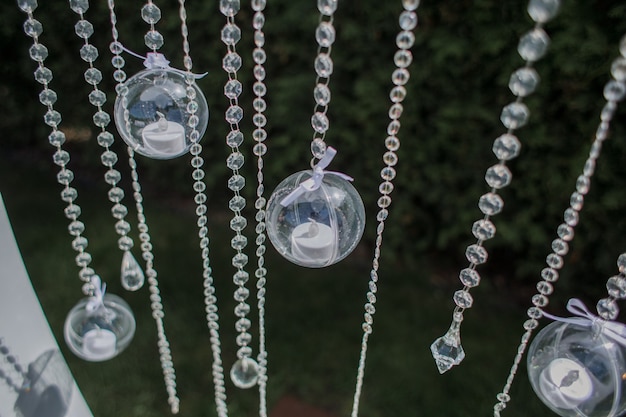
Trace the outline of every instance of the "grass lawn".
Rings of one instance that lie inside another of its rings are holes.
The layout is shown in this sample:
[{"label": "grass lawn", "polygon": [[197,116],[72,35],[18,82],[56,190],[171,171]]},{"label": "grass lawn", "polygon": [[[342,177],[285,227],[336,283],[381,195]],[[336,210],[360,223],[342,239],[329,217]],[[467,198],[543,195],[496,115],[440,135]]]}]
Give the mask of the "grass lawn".
[{"label": "grass lawn", "polygon": [[[462,335],[467,358],[461,366],[440,377],[430,354],[429,345],[449,326],[458,265],[433,262],[427,254],[416,254],[418,267],[392,263],[383,255],[374,327],[370,343],[360,415],[364,417],[437,416],[448,417],[491,416],[495,397],[504,383],[521,334],[525,307],[500,298],[488,283],[475,291],[476,306],[467,312]],[[118,281],[121,253],[118,249],[106,194],[100,183],[78,177],[74,184],[78,192],[94,267],[108,283],[109,292],[124,296],[136,314],[137,331],[131,346],[116,359],[102,363],[87,363],[73,356],[63,344],[62,327],[66,314],[82,296],[59,191],[52,162],[0,154],[0,186],[27,269],[61,348],[92,410],[97,417],[152,417],[169,415],[157,355],[155,326],[150,314],[147,288],[135,293],[125,293]],[[293,397],[339,417],[350,413],[361,340],[361,325],[369,275],[369,248],[364,248],[338,265],[317,271],[293,266],[269,249],[266,263],[269,271],[267,287],[267,344],[269,355],[268,405],[270,409],[283,397]],[[214,416],[209,335],[205,324],[199,249],[192,202],[146,193],[145,204],[166,313],[165,323],[176,365],[182,417]],[[209,201],[211,254],[218,294],[225,367],[228,371],[235,357],[232,270],[227,207]],[[534,396],[522,366],[512,392],[513,399],[503,415],[511,417],[553,415]],[[226,378],[231,417],[255,416],[258,392],[237,390]],[[441,286],[432,283],[443,281],[451,284]]]}]

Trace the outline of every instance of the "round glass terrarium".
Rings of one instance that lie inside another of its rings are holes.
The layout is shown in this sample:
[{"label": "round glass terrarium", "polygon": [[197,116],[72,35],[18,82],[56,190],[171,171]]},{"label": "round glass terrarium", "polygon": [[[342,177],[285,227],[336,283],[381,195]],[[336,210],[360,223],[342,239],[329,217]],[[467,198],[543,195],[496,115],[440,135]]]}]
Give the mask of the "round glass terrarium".
[{"label": "round glass terrarium", "polygon": [[626,373],[626,346],[618,342],[619,336],[615,336],[614,328],[624,331],[626,327],[620,323],[597,320],[593,321],[584,319],[565,319],[574,322],[564,322],[556,321],[545,327],[534,339],[529,349],[527,363],[530,382],[538,397],[551,409],[560,416],[569,417],[613,417],[621,415],[626,409],[626,382],[623,377]]},{"label": "round glass terrarium", "polygon": [[93,298],[89,297],[81,299],[77,305],[68,313],[64,327],[64,338],[71,351],[80,358],[89,361],[96,362],[110,359],[118,355],[130,344],[135,332],[136,325],[133,313],[127,303],[117,295],[105,294],[102,303],[93,310],[89,305]]},{"label": "round glass terrarium", "polygon": [[189,86],[186,81],[187,73],[169,68],[144,69],[128,79],[118,90],[118,96],[115,103],[114,117],[117,128],[124,141],[139,154],[157,159],[170,159],[185,154],[194,142],[198,142],[207,129],[209,116],[208,105],[202,92],[193,81]]},{"label": "round glass terrarium", "polygon": [[363,203],[359,194],[349,181],[331,172],[324,174],[318,187],[307,187],[306,181],[312,182],[313,170],[297,172],[283,180],[274,191],[268,202],[266,219],[268,237],[279,253],[292,262],[305,267],[324,267],[338,262],[353,251],[363,234],[365,223],[365,212]]}]

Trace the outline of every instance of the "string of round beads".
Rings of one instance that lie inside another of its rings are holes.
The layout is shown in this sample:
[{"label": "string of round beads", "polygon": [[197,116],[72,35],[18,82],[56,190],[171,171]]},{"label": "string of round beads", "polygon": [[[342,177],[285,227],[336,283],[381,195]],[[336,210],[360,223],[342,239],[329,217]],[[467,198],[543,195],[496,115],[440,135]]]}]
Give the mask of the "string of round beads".
[{"label": "string of round beads", "polygon": [[[612,79],[605,85],[603,93],[606,103],[601,112],[599,125],[587,159],[584,164],[583,171],[576,181],[576,190],[570,195],[570,205],[564,212],[564,222],[557,227],[557,237],[552,243],[552,252],[546,258],[546,266],[541,272],[542,280],[538,282],[536,287],[538,292],[532,297],[532,307],[527,310],[528,317],[523,326],[525,331],[522,336],[519,346],[503,390],[496,395],[498,402],[494,406],[494,417],[498,417],[510,399],[510,389],[531,337],[534,331],[538,326],[538,321],[543,315],[543,308],[549,304],[549,296],[554,292],[554,284],[559,278],[559,271],[564,264],[563,258],[569,251],[569,243],[574,237],[580,211],[582,210],[585,196],[589,191],[597,160],[600,155],[602,145],[608,134],[609,126],[619,101],[623,99],[626,94],[626,57],[622,56],[613,61],[611,69]],[[606,320],[613,320],[617,317],[618,309],[615,299],[623,299],[626,295],[626,279],[624,275],[626,271],[626,254],[622,254],[618,259],[619,274],[609,279],[607,283],[609,297],[599,301],[597,306],[598,314]],[[622,42],[626,41],[625,35]]]},{"label": "string of round beads", "polygon": [[[18,358],[10,352],[10,349],[6,345],[3,338],[0,338],[0,354],[4,357],[4,361],[8,366],[8,371],[0,368],[0,379],[3,379],[5,382],[13,391],[18,392],[29,388],[30,381],[24,367],[18,362]],[[17,381],[23,381],[18,384]]]},{"label": "string of round beads", "polygon": [[[544,56],[551,40],[543,28],[544,24],[557,15],[561,0],[530,0],[527,11],[535,23],[534,28],[521,36],[517,50],[525,65],[512,73],[509,83],[509,89],[517,99],[503,107],[500,118],[507,132],[495,139],[492,149],[499,162],[486,170],[485,180],[491,190],[479,198],[478,206],[484,217],[473,223],[472,232],[477,241],[466,248],[465,255],[469,263],[468,267],[460,271],[459,276],[463,288],[454,293],[453,300],[456,305],[453,314],[452,326],[455,330],[447,333],[433,342],[431,350],[441,373],[445,372],[462,361],[465,355],[460,343],[460,325],[465,310],[472,307],[474,301],[469,290],[479,285],[481,279],[476,267],[487,262],[488,252],[482,244],[496,235],[496,228],[490,218],[502,211],[504,202],[498,194],[499,190],[509,185],[513,175],[505,164],[519,155],[521,144],[514,132],[526,124],[530,115],[528,107],[523,103],[523,99],[534,92],[539,82],[539,76],[532,65]],[[454,356],[448,356],[450,351],[454,351]]]},{"label": "string of round beads", "polygon": [[265,37],[263,30],[265,19],[264,11],[266,6],[266,0],[252,0],[254,37],[255,47],[252,54],[253,60],[255,64],[253,72],[255,80],[253,90],[255,97],[253,104],[255,111],[253,122],[255,126],[253,133],[254,145],[253,152],[257,158],[257,183],[255,207],[257,209],[256,216],[256,245],[257,267],[255,273],[257,280],[257,297],[259,336],[259,351],[257,358],[259,373],[258,381],[259,391],[259,417],[267,417],[266,387],[267,383],[267,353],[265,345],[265,287],[267,271],[264,265],[265,261],[264,256],[266,249],[265,243],[266,239],[265,208],[267,203],[264,194],[263,157],[267,151],[267,147],[264,142],[268,136],[265,129],[266,119],[264,112],[267,106],[264,98],[267,90],[264,82],[266,54],[264,49]]},{"label": "string of round beads", "polygon": [[49,143],[57,149],[53,155],[53,161],[60,169],[57,175],[57,180],[63,187],[60,198],[68,204],[64,210],[65,216],[70,220],[68,231],[74,238],[72,242],[72,248],[78,253],[74,260],[80,269],[79,277],[84,283],[82,290],[85,295],[92,296],[94,290],[90,280],[95,276],[94,270],[88,266],[91,262],[91,254],[86,251],[88,240],[83,235],[86,226],[78,219],[81,214],[81,207],[74,203],[78,196],[78,191],[70,185],[74,178],[74,174],[67,166],[70,160],[70,154],[61,147],[66,139],[65,135],[59,128],[62,118],[60,113],[53,108],[57,98],[57,93],[48,86],[53,78],[53,72],[43,64],[48,55],[48,48],[38,41],[43,29],[42,23],[34,18],[33,11],[38,7],[37,0],[18,0],[18,7],[28,15],[23,27],[25,34],[33,39],[33,44],[29,51],[31,59],[37,63],[37,68],[34,74],[35,80],[44,86],[39,96],[39,100],[48,109],[44,115],[44,121],[52,130],[48,137]]},{"label": "string of round beads", "polygon": [[413,32],[417,25],[418,19],[415,11],[419,6],[420,0],[402,0],[403,10],[400,15],[399,24],[401,29],[396,38],[396,42],[398,49],[394,56],[394,61],[396,68],[393,72],[391,78],[393,85],[389,96],[392,103],[388,112],[390,120],[387,129],[387,137],[385,141],[386,151],[383,156],[383,161],[385,165],[380,174],[383,181],[379,187],[380,196],[377,203],[379,208],[377,216],[378,226],[369,284],[369,290],[366,295],[367,302],[364,306],[365,312],[362,327],[363,332],[356,384],[351,415],[353,417],[358,417],[359,405],[363,383],[369,335],[373,332],[373,327],[378,280],[379,261],[383,239],[384,226],[389,213],[389,208],[391,204],[391,194],[394,188],[392,180],[396,177],[395,166],[398,160],[396,152],[400,146],[398,135],[400,128],[400,120],[403,110],[402,102],[406,96],[405,84],[408,82],[410,74],[408,68],[413,59],[410,49],[414,45],[415,36]]},{"label": "string of round beads", "polygon": [[313,115],[311,119],[311,124],[314,132],[311,144],[311,151],[314,158],[320,159],[324,156],[326,149],[326,145],[324,141],[327,132],[329,128],[329,120],[327,114],[328,108],[331,98],[331,93],[329,88],[330,78],[333,71],[333,62],[331,56],[332,44],[334,43],[336,35],[333,23],[333,17],[338,5],[338,0],[318,0],[317,4],[320,15],[319,23],[315,33],[315,37],[318,44],[317,55],[314,61],[314,67],[316,74],[316,84],[314,91],[315,106]]},{"label": "string of round beads", "polygon": [[[132,182],[133,196],[137,213],[139,237],[141,242],[142,256],[146,264],[145,269],[149,287],[152,314],[157,330],[157,345],[159,349],[159,358],[171,412],[176,415],[179,411],[180,401],[177,394],[175,370],[169,342],[164,328],[164,310],[160,293],[157,271],[154,268],[154,257],[152,250],[151,238],[143,207],[143,199],[136,161],[134,157],[135,153],[131,147],[127,147]],[[123,50],[122,45],[119,41],[119,34],[117,28],[117,19],[114,0],[108,0],[112,35],[112,42],[109,48],[113,55],[111,62],[115,69],[114,78],[117,82],[116,91],[119,95],[123,90],[126,74],[124,70],[125,61],[121,54]]]}]

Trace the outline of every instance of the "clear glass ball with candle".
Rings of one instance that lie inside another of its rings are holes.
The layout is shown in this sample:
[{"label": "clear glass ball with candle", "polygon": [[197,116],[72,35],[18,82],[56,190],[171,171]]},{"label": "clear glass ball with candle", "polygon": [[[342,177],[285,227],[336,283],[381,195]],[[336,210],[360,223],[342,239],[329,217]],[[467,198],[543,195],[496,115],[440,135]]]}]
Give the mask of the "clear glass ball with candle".
[{"label": "clear glass ball with candle", "polygon": [[81,299],[70,311],[66,318],[64,326],[64,336],[66,343],[72,352],[81,359],[92,362],[99,362],[113,358],[123,351],[130,343],[134,335],[136,326],[135,318],[128,304],[118,296],[106,293],[103,298],[103,303],[95,308],[90,307],[91,297]]},{"label": "clear glass ball with candle", "polygon": [[[614,338],[605,326],[606,322],[599,320],[593,321],[587,320],[587,325],[556,321],[545,327],[535,338],[529,348],[527,361],[528,375],[533,389],[540,399],[558,415],[566,417],[617,417],[626,411],[626,382],[624,378],[626,374],[626,346]],[[621,323],[609,322],[616,326],[626,328]]]},{"label": "clear glass ball with candle", "polygon": [[131,77],[122,85],[117,88],[118,95],[115,104],[114,118],[118,131],[125,142],[139,154],[157,159],[170,159],[185,154],[194,142],[198,142],[207,129],[209,115],[208,105],[202,92],[194,81],[187,85],[186,77],[193,77],[181,71],[169,68],[156,68],[143,70]]},{"label": "clear glass ball with candle", "polygon": [[[296,264],[307,267],[317,268],[331,265],[343,259],[355,249],[363,234],[365,223],[365,212],[363,203],[359,194],[349,181],[331,172],[325,174],[318,188],[306,191],[300,185],[314,176],[312,169],[293,174],[281,182],[274,191],[268,202],[266,217],[268,237],[278,252],[287,259]],[[301,192],[295,192],[297,196],[290,198],[299,187]]]}]

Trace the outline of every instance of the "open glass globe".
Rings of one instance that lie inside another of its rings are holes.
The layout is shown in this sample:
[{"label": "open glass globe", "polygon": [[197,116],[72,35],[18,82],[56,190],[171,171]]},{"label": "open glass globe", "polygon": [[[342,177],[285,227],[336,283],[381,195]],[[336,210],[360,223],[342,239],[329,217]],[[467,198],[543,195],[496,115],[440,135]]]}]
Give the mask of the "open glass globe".
[{"label": "open glass globe", "polygon": [[268,237],[279,253],[292,262],[302,266],[317,268],[331,265],[341,260],[353,251],[361,238],[365,227],[365,212],[363,203],[359,194],[349,181],[332,173],[325,174],[319,187],[310,191],[304,190],[292,201],[285,205],[285,198],[313,176],[313,171],[309,170],[296,173],[283,180],[274,191],[268,202],[266,217]]},{"label": "open glass globe", "polygon": [[124,141],[139,154],[157,159],[170,159],[185,154],[193,143],[198,141],[206,131],[209,117],[208,105],[202,92],[193,81],[189,86],[184,79],[188,76],[183,72],[169,68],[144,69],[130,78],[118,90],[118,96],[115,103],[114,117],[117,129]]},{"label": "open glass globe", "polygon": [[555,321],[543,329],[532,342],[529,349],[527,362],[529,378],[533,389],[541,400],[558,415],[566,417],[614,417],[626,412],[626,382],[623,377],[626,373],[626,347],[613,338],[605,326],[626,327],[620,323],[598,320],[594,322],[587,320],[588,325]]},{"label": "open glass globe", "polygon": [[64,330],[64,338],[69,348],[74,354],[82,359],[93,362],[105,361],[118,355],[130,344],[135,332],[136,325],[133,313],[127,303],[117,295],[104,294],[103,304],[93,311],[89,310],[88,305],[92,299],[89,297],[81,299],[69,312],[65,321]]}]

